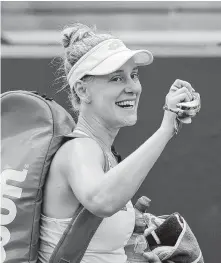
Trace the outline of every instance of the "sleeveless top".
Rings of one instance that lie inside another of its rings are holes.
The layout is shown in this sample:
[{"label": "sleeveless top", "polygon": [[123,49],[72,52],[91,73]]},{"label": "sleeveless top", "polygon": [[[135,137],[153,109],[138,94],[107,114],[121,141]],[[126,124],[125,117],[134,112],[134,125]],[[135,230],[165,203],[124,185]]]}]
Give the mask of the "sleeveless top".
[{"label": "sleeveless top", "polygon": [[[135,223],[135,214],[133,206],[130,200],[126,205],[126,206],[112,216],[103,219],[97,230],[92,238],[84,255],[80,263],[123,263],[127,262],[127,257],[125,253],[124,247],[132,235]],[[40,233],[39,261],[42,263],[48,263],[51,255],[53,251],[60,239],[63,233],[71,220],[71,218],[59,219],[48,217],[42,214],[41,216]],[[110,168],[106,170],[108,170],[115,166],[117,163],[115,159],[110,157],[104,151],[106,165]]]}]

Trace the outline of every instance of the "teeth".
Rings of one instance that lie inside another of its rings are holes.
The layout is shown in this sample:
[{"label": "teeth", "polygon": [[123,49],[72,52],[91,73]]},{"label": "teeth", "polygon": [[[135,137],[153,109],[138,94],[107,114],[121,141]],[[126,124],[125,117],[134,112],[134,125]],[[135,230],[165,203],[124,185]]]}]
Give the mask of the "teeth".
[{"label": "teeth", "polygon": [[126,106],[127,107],[132,106],[132,108],[135,104],[135,101],[128,101],[130,100],[126,101],[117,102],[115,103],[119,106]]}]

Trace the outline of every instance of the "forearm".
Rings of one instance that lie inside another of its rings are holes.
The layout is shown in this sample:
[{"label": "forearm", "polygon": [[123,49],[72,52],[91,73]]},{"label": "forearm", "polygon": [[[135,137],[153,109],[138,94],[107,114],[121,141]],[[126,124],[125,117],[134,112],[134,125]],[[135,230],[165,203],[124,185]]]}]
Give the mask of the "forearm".
[{"label": "forearm", "polygon": [[151,169],[159,157],[166,145],[172,136],[172,132],[165,129],[161,127],[145,142],[136,150],[126,158],[119,164],[106,173],[104,178],[99,186],[99,190],[96,195],[96,199],[99,200],[114,213],[123,207],[133,196],[136,192]]}]

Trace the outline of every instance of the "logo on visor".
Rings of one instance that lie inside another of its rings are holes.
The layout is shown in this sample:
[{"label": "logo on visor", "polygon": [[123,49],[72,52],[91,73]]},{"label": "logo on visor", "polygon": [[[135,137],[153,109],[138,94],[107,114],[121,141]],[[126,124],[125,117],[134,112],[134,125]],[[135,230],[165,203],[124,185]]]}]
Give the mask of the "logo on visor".
[{"label": "logo on visor", "polygon": [[115,50],[119,48],[124,46],[123,43],[122,43],[118,41],[114,41],[108,45],[108,50]]}]

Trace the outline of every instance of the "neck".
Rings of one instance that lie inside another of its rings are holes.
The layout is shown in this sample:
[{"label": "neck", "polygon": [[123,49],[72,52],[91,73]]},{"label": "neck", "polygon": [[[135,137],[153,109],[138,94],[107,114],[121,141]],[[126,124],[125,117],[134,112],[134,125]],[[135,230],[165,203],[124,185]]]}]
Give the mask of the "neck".
[{"label": "neck", "polygon": [[93,138],[101,144],[108,151],[110,151],[115,138],[119,130],[120,129],[113,129],[109,128],[98,118],[97,117],[87,113],[87,114],[80,113],[79,116],[77,124],[75,130],[78,130],[84,132],[88,135]]}]

